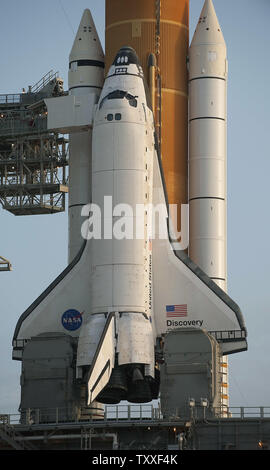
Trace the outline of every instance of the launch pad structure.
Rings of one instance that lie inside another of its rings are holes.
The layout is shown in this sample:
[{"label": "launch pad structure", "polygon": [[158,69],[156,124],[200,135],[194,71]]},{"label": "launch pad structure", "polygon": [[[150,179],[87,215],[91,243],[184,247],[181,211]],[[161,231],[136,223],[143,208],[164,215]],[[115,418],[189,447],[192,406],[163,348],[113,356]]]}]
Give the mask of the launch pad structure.
[{"label": "launch pad structure", "polygon": [[[270,408],[254,407],[230,408],[228,417],[205,418],[205,402],[195,404],[189,403],[185,417],[179,417],[176,410],[175,415],[168,420],[164,419],[159,408],[151,404],[147,405],[128,405],[106,406],[104,420],[94,420],[84,419],[80,414],[80,410],[74,410],[73,418],[68,422],[62,421],[60,417],[62,409],[40,410],[28,410],[25,414],[11,415],[0,415],[0,450],[108,450],[124,451],[128,450],[153,451],[218,450],[270,450]],[[43,422],[45,414],[47,422]]]},{"label": "launch pad structure", "polygon": [[66,137],[55,132],[49,132],[47,126],[47,115],[41,103],[45,97],[63,96],[63,82],[56,73],[50,71],[33,86],[29,86],[28,92],[24,91],[20,94],[0,94],[0,201],[4,209],[17,216],[24,215],[47,214],[59,213],[65,210],[65,195],[68,190],[66,169],[68,165],[68,141]]}]

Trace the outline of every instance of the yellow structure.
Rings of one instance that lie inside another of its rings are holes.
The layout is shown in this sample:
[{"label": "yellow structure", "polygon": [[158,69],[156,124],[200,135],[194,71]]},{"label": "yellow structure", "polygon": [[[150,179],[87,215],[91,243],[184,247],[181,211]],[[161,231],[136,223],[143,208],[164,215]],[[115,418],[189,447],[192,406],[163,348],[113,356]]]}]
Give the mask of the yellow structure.
[{"label": "yellow structure", "polygon": [[169,203],[178,205],[178,230],[181,230],[181,204],[187,204],[188,178],[188,92],[187,61],[189,42],[189,0],[106,0],[106,72],[110,66],[118,50],[125,45],[133,47],[137,53],[150,89],[154,111],[157,132],[161,147],[162,158]]}]

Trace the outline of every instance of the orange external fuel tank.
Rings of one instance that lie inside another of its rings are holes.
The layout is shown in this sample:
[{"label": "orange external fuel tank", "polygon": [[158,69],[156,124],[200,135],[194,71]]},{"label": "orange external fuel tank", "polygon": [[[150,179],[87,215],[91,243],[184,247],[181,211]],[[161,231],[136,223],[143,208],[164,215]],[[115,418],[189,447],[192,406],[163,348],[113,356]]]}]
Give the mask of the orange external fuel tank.
[{"label": "orange external fuel tank", "polygon": [[150,88],[158,138],[160,142],[163,166],[169,202],[171,204],[177,204],[178,230],[181,230],[181,204],[187,204],[188,198],[188,84],[187,61],[189,42],[189,0],[106,0],[106,72],[110,66],[118,50],[124,45],[133,47],[137,53]]}]

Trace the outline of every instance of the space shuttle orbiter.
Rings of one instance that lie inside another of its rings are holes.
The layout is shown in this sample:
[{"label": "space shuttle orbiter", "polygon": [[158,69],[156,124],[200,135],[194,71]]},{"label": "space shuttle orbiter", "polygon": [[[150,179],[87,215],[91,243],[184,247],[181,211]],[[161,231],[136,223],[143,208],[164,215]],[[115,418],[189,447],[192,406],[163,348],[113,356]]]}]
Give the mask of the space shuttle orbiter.
[{"label": "space shuttle orbiter", "polygon": [[[116,403],[124,399],[133,402],[147,402],[158,396],[159,386],[159,361],[163,338],[168,331],[188,327],[201,328],[211,333],[220,344],[223,354],[230,354],[247,349],[245,322],[240,309],[227,294],[194,263],[174,238],[170,225],[170,215],[162,166],[162,157],[159,150],[150,98],[144,75],[135,50],[124,45],[118,52],[103,84],[95,69],[100,66],[95,59],[73,65],[77,72],[81,66],[83,71],[80,87],[93,87],[95,95],[101,89],[100,95],[93,107],[91,147],[87,150],[91,156],[91,174],[88,179],[91,190],[91,205],[83,207],[83,216],[89,215],[89,221],[83,223],[84,241],[78,253],[65,270],[27,310],[18,320],[13,339],[13,359],[21,359],[24,343],[39,335],[55,332],[79,338],[76,356],[76,377],[87,384],[89,405],[95,400],[104,403]],[[163,230],[161,235],[154,222],[150,231],[148,227],[157,206],[163,208]],[[82,33],[93,34],[94,27],[90,12],[86,10],[81,23]]]}]

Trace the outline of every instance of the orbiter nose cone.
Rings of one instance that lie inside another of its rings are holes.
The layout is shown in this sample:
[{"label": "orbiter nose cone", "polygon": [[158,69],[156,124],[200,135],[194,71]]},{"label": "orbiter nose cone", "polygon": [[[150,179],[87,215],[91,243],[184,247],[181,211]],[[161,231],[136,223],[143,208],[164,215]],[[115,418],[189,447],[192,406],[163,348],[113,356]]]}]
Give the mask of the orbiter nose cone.
[{"label": "orbiter nose cone", "polygon": [[89,9],[85,9],[83,13],[81,21],[70,53],[69,60],[71,62],[76,60],[80,60],[87,59],[100,61],[104,60],[104,55],[103,51],[96,28],[91,13]]},{"label": "orbiter nose cone", "polygon": [[212,0],[205,0],[205,1],[198,23],[191,43],[191,47],[204,44],[225,44],[224,38],[221,29],[215,10],[213,4]]},{"label": "orbiter nose cone", "polygon": [[117,66],[120,65],[128,65],[133,64],[140,65],[140,63],[137,55],[135,50],[132,48],[128,46],[123,46],[118,52],[113,63],[113,65]]}]

